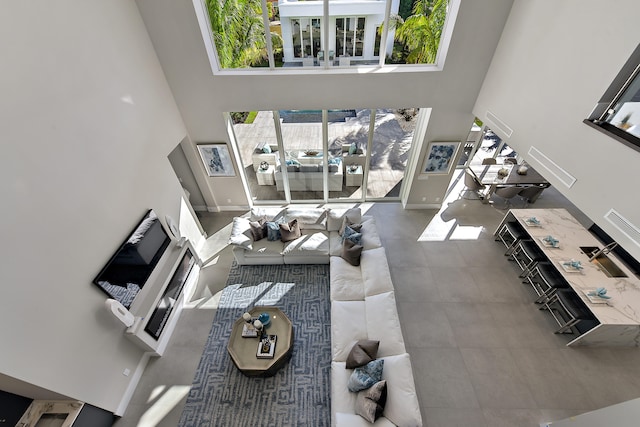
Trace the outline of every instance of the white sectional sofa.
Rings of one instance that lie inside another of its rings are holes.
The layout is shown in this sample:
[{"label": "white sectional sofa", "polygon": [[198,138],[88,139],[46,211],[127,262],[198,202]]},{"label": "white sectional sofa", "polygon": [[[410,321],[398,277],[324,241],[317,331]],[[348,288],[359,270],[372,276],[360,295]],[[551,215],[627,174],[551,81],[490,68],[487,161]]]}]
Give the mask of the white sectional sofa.
[{"label": "white sectional sofa", "polygon": [[[340,255],[342,248],[342,243],[338,232],[341,226],[346,209],[332,209],[301,207],[253,208],[247,217],[235,217],[230,242],[233,246],[233,253],[238,265],[295,264],[328,264],[332,255]],[[288,222],[297,218],[302,234],[300,238],[286,243],[279,240],[270,241],[265,238],[258,241],[253,240],[249,231],[249,222],[265,218],[269,221],[277,221]],[[365,250],[380,247],[381,243],[373,217],[366,216],[362,217],[363,235],[362,244]]]},{"label": "white sectional sofa", "polygon": [[[234,222],[234,229],[230,241],[234,246],[233,252],[238,264],[307,264],[330,263],[331,331],[331,399],[332,427],[385,426],[417,427],[423,425],[413,375],[410,357],[406,350],[397,310],[394,290],[385,250],[382,246],[373,217],[362,216],[360,209],[341,209],[289,208],[254,208],[246,218]],[[387,397],[382,416],[372,424],[356,413],[356,393],[349,391],[347,385],[353,370],[346,368],[346,360],[355,343],[360,340],[371,340],[380,341],[376,358],[384,360],[382,378],[387,383]],[[289,221],[297,218],[302,232],[301,238],[285,243],[264,239],[254,241],[241,231],[249,221],[260,219]],[[362,224],[362,251],[359,265],[352,265],[341,256],[343,247],[339,232],[346,214],[350,222]]]}]

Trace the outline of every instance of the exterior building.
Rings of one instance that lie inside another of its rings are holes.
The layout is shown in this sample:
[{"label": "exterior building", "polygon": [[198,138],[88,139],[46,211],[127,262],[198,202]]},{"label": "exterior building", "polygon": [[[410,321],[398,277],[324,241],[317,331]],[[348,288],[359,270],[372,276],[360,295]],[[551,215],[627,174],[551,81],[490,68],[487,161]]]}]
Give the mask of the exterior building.
[{"label": "exterior building", "polygon": [[[284,63],[303,63],[303,58],[323,58],[324,52],[328,51],[329,58],[349,57],[353,61],[364,63],[372,63],[379,59],[381,39],[379,29],[384,20],[387,0],[331,0],[329,4],[328,48],[325,47],[325,27],[323,21],[323,2],[315,0],[310,1],[280,0],[278,3],[284,48]],[[389,31],[386,43],[386,51],[390,53],[393,47],[393,31]],[[397,14],[399,6],[399,0],[391,0],[391,13]]]}]

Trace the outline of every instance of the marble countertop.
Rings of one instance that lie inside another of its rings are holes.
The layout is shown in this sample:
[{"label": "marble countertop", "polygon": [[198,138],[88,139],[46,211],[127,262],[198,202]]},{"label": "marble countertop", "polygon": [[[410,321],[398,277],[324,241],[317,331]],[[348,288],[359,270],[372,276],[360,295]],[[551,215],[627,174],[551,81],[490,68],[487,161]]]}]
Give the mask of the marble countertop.
[{"label": "marble countertop", "polygon": [[[604,245],[598,240],[565,209],[512,209],[507,216],[511,215],[521,223],[525,229],[571,286],[587,305],[602,325],[624,325],[635,326],[640,325],[640,280],[612,253],[607,254],[628,277],[609,277],[595,264],[589,261],[589,257],[580,250],[580,246],[597,246],[601,249]],[[604,303],[592,303],[585,293],[601,287],[607,290],[606,295],[612,297]],[[563,267],[563,263],[571,260],[579,261],[583,269],[578,271],[566,271]],[[545,247],[543,240],[548,235],[559,241],[559,248]],[[540,226],[532,226],[527,223],[527,219],[534,217],[540,222]]]}]

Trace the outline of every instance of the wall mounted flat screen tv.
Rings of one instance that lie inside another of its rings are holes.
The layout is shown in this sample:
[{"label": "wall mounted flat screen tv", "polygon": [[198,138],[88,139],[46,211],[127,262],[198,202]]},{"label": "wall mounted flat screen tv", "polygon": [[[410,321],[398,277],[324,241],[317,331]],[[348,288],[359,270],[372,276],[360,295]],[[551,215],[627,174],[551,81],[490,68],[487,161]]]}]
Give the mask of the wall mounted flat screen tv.
[{"label": "wall mounted flat screen tv", "polygon": [[168,246],[171,240],[154,211],[150,209],[143,217],[95,278],[93,282],[110,297],[120,302],[124,307],[129,308],[137,294],[144,285]]}]

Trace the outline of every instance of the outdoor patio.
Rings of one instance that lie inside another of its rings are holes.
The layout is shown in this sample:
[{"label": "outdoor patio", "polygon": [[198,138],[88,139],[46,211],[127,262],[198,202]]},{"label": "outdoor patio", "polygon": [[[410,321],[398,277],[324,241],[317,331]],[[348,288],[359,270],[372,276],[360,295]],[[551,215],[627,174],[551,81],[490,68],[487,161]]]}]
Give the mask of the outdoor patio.
[{"label": "outdoor patio", "polygon": [[[411,146],[416,119],[407,122],[393,110],[378,109],[376,113],[373,142],[372,147],[368,148],[368,134],[370,119],[370,110],[337,110],[333,115],[338,121],[330,120],[328,124],[329,158],[342,156],[342,145],[354,143],[365,152],[371,150],[368,178],[362,185],[347,186],[344,179],[341,191],[329,191],[329,199],[361,199],[366,188],[366,199],[379,198],[398,197]],[[263,142],[275,146],[277,142],[272,111],[259,111],[252,124],[235,124],[234,129],[246,178],[254,201],[285,200],[284,191],[277,191],[276,185],[259,185],[253,166],[253,155],[256,147]],[[287,158],[295,157],[299,153],[309,150],[322,151],[322,125],[313,114],[320,116],[319,112],[305,112],[306,122],[294,122],[289,116],[285,123],[281,118],[282,137]],[[292,200],[324,199],[321,191],[291,191]],[[337,111],[354,111],[355,114],[344,114],[340,116]],[[349,166],[348,159],[344,163]]]}]

